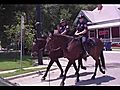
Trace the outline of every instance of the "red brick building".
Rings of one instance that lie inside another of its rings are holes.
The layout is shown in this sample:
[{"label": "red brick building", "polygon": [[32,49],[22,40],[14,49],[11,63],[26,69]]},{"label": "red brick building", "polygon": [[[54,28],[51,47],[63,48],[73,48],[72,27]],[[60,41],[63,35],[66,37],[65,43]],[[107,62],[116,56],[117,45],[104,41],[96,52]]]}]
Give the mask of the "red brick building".
[{"label": "red brick building", "polygon": [[[78,15],[79,16],[81,14],[83,14],[85,17],[88,24],[89,33],[89,37],[92,37],[103,38],[103,41],[106,42],[119,43],[120,41],[120,4],[101,4],[92,11],[81,10]],[[78,19],[77,17],[74,22],[75,25]]]}]

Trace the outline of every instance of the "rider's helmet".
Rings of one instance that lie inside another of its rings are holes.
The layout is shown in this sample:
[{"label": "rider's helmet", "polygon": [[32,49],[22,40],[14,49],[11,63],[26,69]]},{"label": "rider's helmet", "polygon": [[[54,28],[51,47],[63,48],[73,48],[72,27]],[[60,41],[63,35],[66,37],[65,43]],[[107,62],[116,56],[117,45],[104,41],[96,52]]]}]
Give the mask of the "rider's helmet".
[{"label": "rider's helmet", "polygon": [[80,14],[82,15],[78,16],[78,19],[80,19],[84,18],[84,15]]},{"label": "rider's helmet", "polygon": [[64,23],[65,21],[66,20],[62,19],[61,18],[60,23]]}]

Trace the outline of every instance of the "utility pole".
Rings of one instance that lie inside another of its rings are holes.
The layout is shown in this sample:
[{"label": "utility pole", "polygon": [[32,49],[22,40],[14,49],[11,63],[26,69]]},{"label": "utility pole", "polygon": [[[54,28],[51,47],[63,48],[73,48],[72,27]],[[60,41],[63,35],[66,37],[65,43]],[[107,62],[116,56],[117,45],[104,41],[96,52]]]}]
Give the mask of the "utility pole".
[{"label": "utility pole", "polygon": [[[38,4],[36,6],[36,26],[37,34],[37,38],[41,38],[42,34],[43,30],[42,32],[42,25],[41,12],[41,6],[42,5]],[[40,50],[39,49],[38,56],[38,65],[43,65],[42,55],[42,51]]]},{"label": "utility pole", "polygon": [[23,53],[23,36],[24,24],[24,17],[25,16],[21,15],[21,41],[20,39],[21,43],[20,47],[21,45],[20,56],[20,71],[22,69],[22,65]]}]

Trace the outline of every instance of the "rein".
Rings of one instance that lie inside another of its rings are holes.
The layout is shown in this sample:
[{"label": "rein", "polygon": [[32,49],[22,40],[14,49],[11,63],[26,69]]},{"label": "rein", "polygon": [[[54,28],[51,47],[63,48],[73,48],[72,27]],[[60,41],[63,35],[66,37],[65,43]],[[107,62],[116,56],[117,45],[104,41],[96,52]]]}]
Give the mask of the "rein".
[{"label": "rein", "polygon": [[62,48],[59,47],[55,49],[51,49],[49,52],[57,51],[58,50]]},{"label": "rein", "polygon": [[41,38],[37,38],[37,40],[46,40],[42,38]]}]

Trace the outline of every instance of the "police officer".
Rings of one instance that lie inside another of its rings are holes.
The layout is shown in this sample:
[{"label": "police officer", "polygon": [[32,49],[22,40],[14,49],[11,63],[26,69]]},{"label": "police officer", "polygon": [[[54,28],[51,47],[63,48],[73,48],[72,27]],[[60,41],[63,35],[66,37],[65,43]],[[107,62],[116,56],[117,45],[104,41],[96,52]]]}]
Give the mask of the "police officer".
[{"label": "police officer", "polygon": [[64,34],[62,35],[66,34],[69,29],[69,27],[65,20],[63,19],[61,19],[59,24],[57,26],[55,30],[54,31],[55,34]]},{"label": "police officer", "polygon": [[84,20],[84,16],[82,15],[81,14],[78,18],[77,26],[75,34],[75,36],[82,36],[82,40],[83,54],[83,58],[86,60],[89,55],[87,52],[86,47],[86,42],[88,38],[88,31],[87,24]]}]

